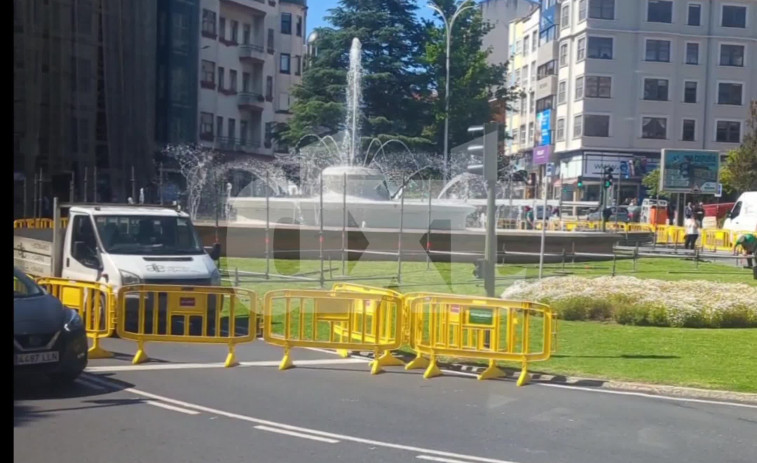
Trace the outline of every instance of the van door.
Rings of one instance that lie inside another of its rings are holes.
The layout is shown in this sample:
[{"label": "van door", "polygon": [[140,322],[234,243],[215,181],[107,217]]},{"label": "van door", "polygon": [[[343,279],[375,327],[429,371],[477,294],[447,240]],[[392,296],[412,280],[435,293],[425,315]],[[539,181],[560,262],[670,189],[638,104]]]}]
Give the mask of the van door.
[{"label": "van door", "polygon": [[97,251],[98,245],[94,225],[90,216],[81,214],[70,216],[69,231],[66,236],[64,245],[62,278],[95,282],[100,278],[100,264]]}]

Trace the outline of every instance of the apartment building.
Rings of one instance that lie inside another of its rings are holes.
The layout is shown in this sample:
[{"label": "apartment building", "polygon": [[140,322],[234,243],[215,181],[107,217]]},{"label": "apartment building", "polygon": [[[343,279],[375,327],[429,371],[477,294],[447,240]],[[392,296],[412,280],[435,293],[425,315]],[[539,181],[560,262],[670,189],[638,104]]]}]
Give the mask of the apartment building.
[{"label": "apartment building", "polygon": [[585,177],[586,191],[574,191],[571,199],[598,200],[601,192],[599,182],[604,166],[613,167],[616,174],[623,170],[620,200],[639,197],[642,192],[640,182],[644,175],[659,165],[660,150],[667,148],[707,149],[725,152],[738,146],[746,128],[749,101],[757,99],[757,2],[744,0],[685,1],[678,0],[564,0],[560,4],[558,51],[558,92],[556,104],[555,151],[559,155],[561,176],[564,184],[573,184],[578,176]]},{"label": "apartment building", "polygon": [[303,57],[305,53],[306,0],[201,0],[200,23],[198,106],[197,122],[200,144],[234,156],[244,156],[269,160],[275,151],[287,149],[282,146],[276,146],[273,139],[276,124],[288,121],[291,102],[291,90],[301,79]]}]

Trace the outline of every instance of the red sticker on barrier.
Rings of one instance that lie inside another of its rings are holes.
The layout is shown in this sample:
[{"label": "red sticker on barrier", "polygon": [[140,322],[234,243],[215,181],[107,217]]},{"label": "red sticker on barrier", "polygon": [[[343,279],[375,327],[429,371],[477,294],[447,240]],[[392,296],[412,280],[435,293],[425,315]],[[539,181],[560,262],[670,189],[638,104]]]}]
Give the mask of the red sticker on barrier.
[{"label": "red sticker on barrier", "polygon": [[181,297],[179,303],[180,307],[194,307],[195,305],[195,298],[189,297]]}]

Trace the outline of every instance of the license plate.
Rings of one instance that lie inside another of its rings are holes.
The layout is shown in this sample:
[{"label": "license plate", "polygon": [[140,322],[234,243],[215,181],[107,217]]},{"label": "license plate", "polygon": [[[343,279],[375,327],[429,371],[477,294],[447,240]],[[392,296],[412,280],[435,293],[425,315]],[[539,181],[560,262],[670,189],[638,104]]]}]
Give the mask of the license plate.
[{"label": "license plate", "polygon": [[16,354],[15,359],[15,365],[29,365],[34,364],[53,363],[59,361],[59,353],[56,351],[50,351],[48,352],[42,352],[30,353]]}]

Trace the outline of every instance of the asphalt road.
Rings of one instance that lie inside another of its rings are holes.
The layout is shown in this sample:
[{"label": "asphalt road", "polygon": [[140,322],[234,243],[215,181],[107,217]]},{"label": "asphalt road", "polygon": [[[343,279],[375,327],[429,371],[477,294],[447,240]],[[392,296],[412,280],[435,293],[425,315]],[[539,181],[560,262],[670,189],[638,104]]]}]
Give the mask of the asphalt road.
[{"label": "asphalt road", "polygon": [[534,384],[517,389],[512,379],[484,381],[455,373],[425,381],[420,372],[391,368],[385,374],[370,376],[367,363],[359,359],[341,359],[330,353],[295,349],[294,358],[301,366],[288,371],[277,371],[282,350],[259,342],[237,349],[241,367],[221,369],[225,349],[205,346],[147,345],[153,361],[136,367],[129,364],[133,343],[109,339],[104,346],[122,354],[113,359],[90,361],[89,371],[70,388],[57,388],[43,382],[14,382],[14,462],[100,463],[171,462],[421,462],[596,463],[631,462],[753,462],[757,453],[757,406],[742,406],[604,393]]}]

